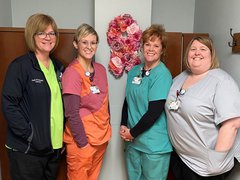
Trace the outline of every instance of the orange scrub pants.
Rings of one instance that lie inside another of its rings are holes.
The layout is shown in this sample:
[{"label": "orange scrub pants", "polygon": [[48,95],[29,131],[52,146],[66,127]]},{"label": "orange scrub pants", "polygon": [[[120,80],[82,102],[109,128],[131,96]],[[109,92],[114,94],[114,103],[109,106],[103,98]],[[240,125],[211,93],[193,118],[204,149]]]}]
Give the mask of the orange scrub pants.
[{"label": "orange scrub pants", "polygon": [[67,174],[68,180],[75,180],[79,179],[84,180],[97,180],[100,172],[101,167],[103,160],[104,154],[106,150],[108,143],[107,141],[105,144],[99,145],[94,146],[89,144],[86,147],[82,148],[77,147],[76,143],[66,144],[67,156]]}]

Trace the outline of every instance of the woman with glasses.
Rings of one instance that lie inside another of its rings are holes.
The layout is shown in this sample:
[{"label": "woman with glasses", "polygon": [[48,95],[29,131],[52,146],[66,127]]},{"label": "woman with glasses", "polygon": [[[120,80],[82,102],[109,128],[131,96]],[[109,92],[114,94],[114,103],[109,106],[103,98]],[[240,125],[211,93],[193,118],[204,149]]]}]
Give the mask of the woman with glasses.
[{"label": "woman with glasses", "polygon": [[144,31],[142,35],[142,50],[144,59],[143,63],[132,68],[128,75],[126,90],[126,97],[123,105],[122,114],[122,118],[120,130],[120,136],[125,142],[125,159],[127,168],[128,178],[130,180],[165,180],[167,176],[169,167],[170,155],[172,148],[168,136],[166,124],[166,116],[164,110],[164,106],[168,92],[172,83],[172,77],[169,71],[164,64],[163,60],[166,50],[167,36],[164,27],[161,25],[152,25]]},{"label": "woman with glasses", "polygon": [[29,180],[56,179],[56,176],[60,158],[60,149],[62,148],[63,126],[64,115],[61,94],[61,87],[60,83],[63,66],[51,56],[58,43],[59,36],[57,26],[53,18],[44,14],[34,14],[28,18],[25,29],[25,39],[29,50],[26,54],[19,57],[12,61],[8,68],[3,86],[2,101],[3,112],[7,121],[8,126],[8,130],[6,146],[8,153],[10,165],[11,180]]},{"label": "woman with glasses", "polygon": [[104,67],[101,64],[94,62],[93,58],[96,52],[99,41],[99,38],[97,33],[92,27],[87,24],[82,24],[76,31],[74,38],[73,45],[77,52],[77,56],[69,65],[63,75],[62,81],[63,89],[63,97],[65,109],[65,115],[67,119],[64,135],[64,141],[66,146],[67,158],[67,175],[69,180],[74,180],[78,179],[87,180],[97,180],[99,175],[103,159],[111,134],[110,118],[108,104],[108,87],[106,71]]},{"label": "woman with glasses", "polygon": [[224,180],[231,171],[234,165],[234,158],[240,160],[240,134],[239,130],[240,124],[240,94],[238,85],[229,74],[219,68],[219,63],[213,43],[211,39],[207,37],[196,37],[191,40],[188,46],[185,54],[184,61],[187,69],[175,78],[169,93],[165,107],[168,120],[169,135],[175,151],[172,153],[170,167],[177,180]]}]

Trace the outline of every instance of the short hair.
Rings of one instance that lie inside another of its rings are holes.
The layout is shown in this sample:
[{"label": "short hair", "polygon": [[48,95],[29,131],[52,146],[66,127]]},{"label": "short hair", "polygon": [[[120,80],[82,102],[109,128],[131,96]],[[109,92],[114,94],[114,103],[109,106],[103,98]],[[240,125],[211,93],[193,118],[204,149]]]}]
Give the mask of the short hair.
[{"label": "short hair", "polygon": [[34,14],[29,17],[26,23],[25,32],[25,40],[27,45],[29,49],[30,50],[34,52],[36,51],[36,45],[34,37],[36,34],[36,33],[45,31],[49,25],[52,26],[53,30],[56,34],[56,42],[55,46],[51,52],[53,52],[57,46],[59,41],[59,34],[57,26],[55,20],[50,16],[45,14],[37,13],[38,14]]},{"label": "short hair", "polygon": [[82,24],[78,27],[74,36],[73,42],[74,40],[77,44],[80,39],[85,37],[91,34],[91,35],[95,35],[96,37],[97,43],[99,43],[99,37],[97,33],[93,27],[87,24],[84,23]]},{"label": "short hair", "polygon": [[142,43],[142,47],[148,40],[153,41],[157,38],[159,38],[161,41],[162,49],[162,53],[160,58],[162,59],[166,54],[167,42],[167,32],[166,34],[165,29],[163,25],[154,24],[152,25],[145,30],[142,34],[142,38],[141,39]]},{"label": "short hair", "polygon": [[216,51],[213,45],[213,41],[209,37],[197,36],[199,37],[194,37],[189,43],[186,50],[184,57],[184,64],[188,71],[191,72],[190,67],[188,61],[188,54],[190,50],[192,44],[195,40],[203,44],[208,47],[211,53],[211,64],[210,69],[220,68],[219,67],[219,61],[216,55]]}]

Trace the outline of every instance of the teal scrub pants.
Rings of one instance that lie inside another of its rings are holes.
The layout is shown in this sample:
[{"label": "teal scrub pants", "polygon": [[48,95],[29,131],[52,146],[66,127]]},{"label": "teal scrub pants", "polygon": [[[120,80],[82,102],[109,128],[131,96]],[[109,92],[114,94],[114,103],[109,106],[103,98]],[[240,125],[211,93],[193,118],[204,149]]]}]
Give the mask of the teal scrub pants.
[{"label": "teal scrub pants", "polygon": [[148,154],[137,150],[129,146],[126,149],[125,154],[125,158],[128,176],[128,180],[166,180],[167,178],[170,160],[170,157],[171,153],[157,154]]}]

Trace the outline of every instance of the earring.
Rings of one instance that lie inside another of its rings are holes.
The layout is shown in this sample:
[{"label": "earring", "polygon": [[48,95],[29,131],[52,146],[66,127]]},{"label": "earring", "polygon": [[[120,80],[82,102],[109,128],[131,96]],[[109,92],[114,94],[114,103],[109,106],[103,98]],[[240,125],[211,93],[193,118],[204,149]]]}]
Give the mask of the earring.
[{"label": "earring", "polygon": [[74,41],[73,40],[73,45],[75,49],[78,49],[78,46],[76,42]]}]

